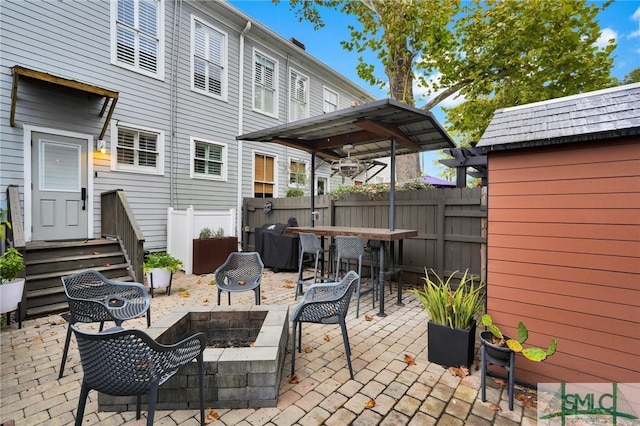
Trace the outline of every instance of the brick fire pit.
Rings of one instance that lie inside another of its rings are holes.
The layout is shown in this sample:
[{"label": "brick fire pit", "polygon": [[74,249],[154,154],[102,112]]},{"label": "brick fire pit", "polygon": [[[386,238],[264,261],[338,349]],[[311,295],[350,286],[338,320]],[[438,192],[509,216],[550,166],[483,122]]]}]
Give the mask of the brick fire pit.
[{"label": "brick fire pit", "polygon": [[[248,340],[256,342],[252,347],[207,348],[204,353],[205,375],[205,406],[213,408],[243,408],[276,407],[279,388],[288,339],[288,305],[236,305],[238,306],[179,307],[146,330],[159,343],[175,343],[187,336],[200,331],[204,332],[209,340]],[[199,409],[197,362],[185,367],[159,388],[157,410]],[[135,411],[135,397],[116,397],[98,394],[98,411]],[[143,396],[143,406],[147,400]]]}]

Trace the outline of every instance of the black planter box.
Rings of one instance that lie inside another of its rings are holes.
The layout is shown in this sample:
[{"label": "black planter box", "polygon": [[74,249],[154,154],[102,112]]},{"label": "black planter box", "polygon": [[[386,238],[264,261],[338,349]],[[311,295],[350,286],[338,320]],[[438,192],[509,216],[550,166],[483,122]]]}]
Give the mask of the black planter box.
[{"label": "black planter box", "polygon": [[221,265],[226,261],[230,253],[237,251],[237,237],[228,236],[230,237],[223,237],[207,239],[193,239],[193,244],[192,273],[198,275],[212,273]]},{"label": "black planter box", "polygon": [[465,330],[455,329],[428,321],[428,361],[447,367],[454,366],[458,367],[462,365],[470,367],[474,358],[475,346],[476,323],[474,319],[470,328]]}]

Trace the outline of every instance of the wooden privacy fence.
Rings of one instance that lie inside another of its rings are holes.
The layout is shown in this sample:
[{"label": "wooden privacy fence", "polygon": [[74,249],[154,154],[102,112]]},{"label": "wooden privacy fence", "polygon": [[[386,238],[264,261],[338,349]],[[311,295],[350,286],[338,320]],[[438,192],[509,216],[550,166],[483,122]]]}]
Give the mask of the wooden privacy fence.
[{"label": "wooden privacy fence", "polygon": [[[459,188],[404,191],[396,192],[395,229],[418,229],[418,236],[404,241],[402,263],[404,282],[410,284],[421,284],[425,268],[432,269],[441,277],[447,277],[456,271],[460,271],[458,277],[467,269],[486,283],[486,187],[480,188]],[[347,194],[335,201],[328,195],[315,197],[316,225],[389,228],[389,193],[380,193],[373,199],[363,194]],[[267,223],[286,223],[290,217],[295,217],[301,227],[311,225],[310,200],[309,196],[290,198],[245,198],[243,205],[243,250],[255,250],[255,229]]]}]

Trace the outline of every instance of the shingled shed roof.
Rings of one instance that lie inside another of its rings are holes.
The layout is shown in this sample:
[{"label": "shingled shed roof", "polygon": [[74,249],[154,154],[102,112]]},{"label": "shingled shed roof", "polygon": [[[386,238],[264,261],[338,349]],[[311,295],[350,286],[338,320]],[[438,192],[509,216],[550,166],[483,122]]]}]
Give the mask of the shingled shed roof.
[{"label": "shingled shed roof", "polygon": [[476,147],[485,147],[493,150],[587,141],[629,136],[640,135],[640,82],[617,87],[503,109],[495,111],[493,119],[478,143]]}]

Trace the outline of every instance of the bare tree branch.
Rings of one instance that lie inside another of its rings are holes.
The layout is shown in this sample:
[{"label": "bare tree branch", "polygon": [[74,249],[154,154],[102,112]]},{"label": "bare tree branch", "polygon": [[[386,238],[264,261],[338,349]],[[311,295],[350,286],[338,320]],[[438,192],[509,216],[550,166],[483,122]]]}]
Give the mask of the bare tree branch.
[{"label": "bare tree branch", "polygon": [[429,100],[425,105],[420,108],[427,111],[428,111],[453,94],[465,86],[473,82],[473,79],[468,78],[464,79],[450,87],[441,92],[437,95]]}]

